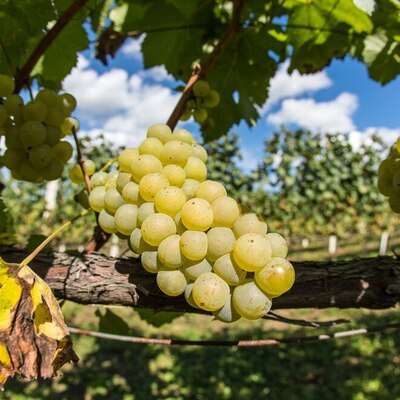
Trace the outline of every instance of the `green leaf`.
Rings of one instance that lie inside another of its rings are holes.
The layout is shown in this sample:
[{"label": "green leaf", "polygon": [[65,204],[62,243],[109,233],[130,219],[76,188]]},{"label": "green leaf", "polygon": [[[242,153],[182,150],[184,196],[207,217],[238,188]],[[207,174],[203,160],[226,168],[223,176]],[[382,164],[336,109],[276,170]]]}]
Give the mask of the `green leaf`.
[{"label": "green leaf", "polygon": [[[341,58],[348,52],[350,41],[357,42],[363,39],[362,34],[371,32],[373,28],[372,21],[366,13],[355,6],[352,0],[329,0],[325,1],[290,1],[285,6],[291,9],[288,22],[288,34],[290,42],[293,46],[293,53],[289,72],[297,69],[302,73],[309,73],[318,71],[330,63],[333,58]],[[351,36],[356,32],[359,36]]]},{"label": "green leaf", "polygon": [[141,319],[154,326],[159,327],[165,324],[171,323],[175,319],[183,315],[183,313],[175,312],[168,312],[164,311],[158,312],[151,309],[146,309],[140,308],[136,310]]},{"label": "green leaf", "polygon": [[368,36],[364,42],[365,46],[362,53],[363,58],[368,67],[369,74],[371,78],[384,84],[389,82],[395,78],[400,72],[400,47],[398,43],[390,41],[387,36],[385,31],[378,31],[376,34]]},{"label": "green leaf", "polygon": [[128,324],[119,316],[107,308],[104,314],[99,310],[96,310],[95,314],[99,319],[99,331],[106,333],[116,334],[123,335],[128,335],[130,331]]},{"label": "green leaf", "polygon": [[[221,102],[218,107],[209,110],[209,118],[215,120],[215,126],[204,127],[203,134],[207,140],[219,137],[222,132],[228,132],[233,124],[237,124],[243,119],[252,127],[259,116],[256,105],[262,106],[267,97],[269,80],[275,74],[277,63],[268,55],[269,41],[274,39],[263,31],[246,31],[234,42],[228,45],[216,61],[208,76],[209,85],[221,95]],[[236,103],[234,99],[235,91],[239,100]]]},{"label": "green leaf", "polygon": [[68,74],[77,63],[78,57],[78,52],[86,49],[89,44],[87,34],[84,28],[79,21],[74,21],[69,23],[51,45],[42,58],[40,63],[41,67],[35,71],[36,73],[40,72],[47,80],[60,81]]}]

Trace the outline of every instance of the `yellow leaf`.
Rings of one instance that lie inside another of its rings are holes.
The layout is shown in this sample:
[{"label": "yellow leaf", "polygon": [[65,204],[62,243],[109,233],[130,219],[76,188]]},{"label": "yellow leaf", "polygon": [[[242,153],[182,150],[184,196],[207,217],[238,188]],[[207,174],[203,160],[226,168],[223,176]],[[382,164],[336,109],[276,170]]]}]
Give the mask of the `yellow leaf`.
[{"label": "yellow leaf", "polygon": [[65,324],[61,310],[58,303],[51,290],[44,281],[27,266],[6,263],[0,257],[0,388],[4,384],[8,377],[18,373],[26,379],[47,378],[51,378],[56,375],[57,370],[70,361],[77,362],[78,358],[73,350],[68,330]]},{"label": "yellow leaf", "polygon": [[10,356],[7,348],[4,344],[0,342],[0,387],[4,384],[7,379],[9,375],[8,370],[10,370],[12,366]]},{"label": "yellow leaf", "polygon": [[12,311],[17,305],[21,298],[22,288],[16,280],[8,275],[14,270],[18,267],[12,264],[5,263],[0,256],[0,331],[9,329],[11,325]]}]

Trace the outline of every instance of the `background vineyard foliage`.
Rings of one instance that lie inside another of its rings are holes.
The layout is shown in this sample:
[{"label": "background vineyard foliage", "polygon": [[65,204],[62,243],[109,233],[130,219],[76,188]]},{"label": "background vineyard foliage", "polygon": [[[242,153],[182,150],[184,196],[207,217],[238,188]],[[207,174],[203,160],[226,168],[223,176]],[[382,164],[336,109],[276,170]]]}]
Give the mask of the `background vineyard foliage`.
[{"label": "background vineyard foliage", "polygon": [[[222,182],[231,196],[241,203],[244,209],[251,209],[264,217],[270,223],[270,230],[283,231],[287,237],[297,237],[334,234],[339,236],[354,233],[364,235],[378,235],[384,229],[393,230],[395,222],[385,199],[376,189],[376,172],[382,155],[388,149],[379,137],[375,136],[371,142],[366,142],[355,148],[350,144],[348,136],[341,134],[312,134],[306,131],[292,131],[284,128],[265,142],[264,157],[255,171],[245,171],[241,166],[242,156],[239,137],[234,134],[207,143],[206,147],[210,156],[207,165],[210,179]],[[74,198],[82,187],[70,182],[65,173],[57,192],[57,208],[49,213],[44,224],[46,184],[38,185],[7,180],[3,194],[4,202],[8,208],[16,241],[20,244],[26,244],[31,235],[49,234],[60,222],[75,216],[80,206]],[[94,140],[86,136],[82,141],[83,156],[91,158],[99,168],[120,151],[102,138]],[[60,242],[66,240],[72,243],[81,243],[83,238],[88,238],[92,232],[94,215],[76,223],[65,237],[61,237]]]}]

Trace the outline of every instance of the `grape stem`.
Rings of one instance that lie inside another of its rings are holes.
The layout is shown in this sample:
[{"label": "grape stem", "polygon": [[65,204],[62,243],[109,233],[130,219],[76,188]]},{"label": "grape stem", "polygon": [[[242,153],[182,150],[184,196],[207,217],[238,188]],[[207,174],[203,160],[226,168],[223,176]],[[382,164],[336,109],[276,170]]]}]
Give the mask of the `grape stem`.
[{"label": "grape stem", "polygon": [[17,70],[15,77],[15,93],[19,93],[23,86],[29,81],[29,77],[33,69],[42,55],[43,55],[56,38],[69,22],[89,0],[75,0],[61,15],[55,24],[39,42],[29,57],[21,68]]},{"label": "grape stem", "polygon": [[234,3],[232,18],[227,30],[217,43],[213,50],[204,60],[199,66],[195,67],[191,77],[187,83],[177,104],[171,114],[166,124],[173,130],[178,122],[186,107],[187,102],[193,97],[192,89],[193,85],[200,79],[206,77],[218,57],[225,48],[229,42],[239,31],[241,27],[240,20],[240,15],[246,0],[239,0]]},{"label": "grape stem", "polygon": [[77,132],[74,125],[71,130],[76,145],[77,153],[77,162],[81,169],[84,179],[85,184],[88,192],[90,194],[91,190],[90,180],[85,167],[84,163],[84,159],[81,150],[79,141],[77,136]]},{"label": "grape stem", "polygon": [[49,235],[41,244],[22,261],[20,265],[21,267],[29,264],[47,245],[54,239],[74,222],[80,218],[88,214],[90,210],[86,209],[81,212],[81,213],[77,215],[73,218],[65,223]]}]

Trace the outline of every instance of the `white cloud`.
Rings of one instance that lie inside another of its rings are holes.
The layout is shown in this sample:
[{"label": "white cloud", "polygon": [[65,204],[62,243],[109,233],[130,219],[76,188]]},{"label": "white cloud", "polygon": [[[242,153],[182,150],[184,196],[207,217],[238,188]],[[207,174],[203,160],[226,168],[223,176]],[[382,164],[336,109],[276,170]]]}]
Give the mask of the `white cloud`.
[{"label": "white cloud", "polygon": [[269,97],[267,102],[262,108],[261,112],[262,114],[269,110],[273,105],[286,98],[297,97],[306,94],[310,94],[329,87],[332,86],[333,82],[325,72],[318,72],[314,74],[302,75],[297,71],[295,71],[290,75],[287,70],[289,65],[289,61],[285,61],[279,68],[275,76],[271,79],[269,91]]},{"label": "white cloud", "polygon": [[129,58],[137,60],[142,60],[143,58],[141,50],[141,46],[144,39],[144,35],[137,39],[130,39],[122,46],[121,51],[127,58]]},{"label": "white cloud", "polygon": [[147,129],[152,123],[166,122],[179,98],[179,94],[158,83],[153,84],[145,82],[143,73],[139,73],[129,76],[125,70],[119,69],[112,69],[102,74],[89,67],[83,60],[64,81],[64,90],[74,94],[78,102],[77,116],[88,132],[95,135],[101,132],[109,139],[120,146],[136,145],[143,139]]},{"label": "white cloud", "polygon": [[351,118],[358,105],[358,99],[354,94],[343,92],[335,100],[324,102],[317,102],[313,99],[287,99],[283,100],[280,110],[275,113],[270,114],[267,118],[267,122],[275,126],[286,125],[296,125],[302,128],[307,129],[313,132],[348,132],[355,129],[354,123]]},{"label": "white cloud", "polygon": [[372,136],[376,134],[389,146],[393,145],[400,136],[400,128],[375,127],[369,127],[363,131],[354,130],[349,133],[349,137],[350,143],[353,148],[357,149],[364,143],[373,146]]},{"label": "white cloud", "polygon": [[164,65],[160,66],[156,66],[139,72],[138,75],[144,78],[144,79],[149,78],[157,82],[167,81],[171,81],[174,80],[173,76],[168,73]]}]

